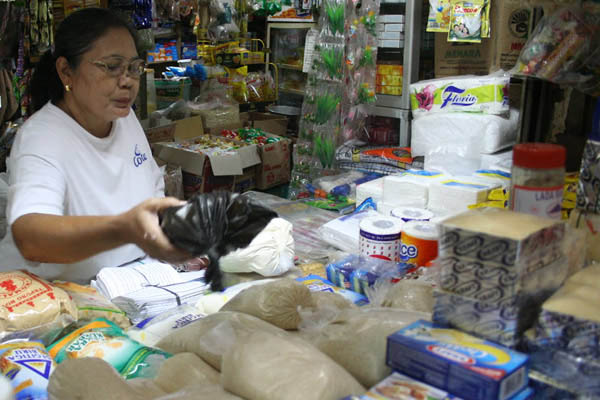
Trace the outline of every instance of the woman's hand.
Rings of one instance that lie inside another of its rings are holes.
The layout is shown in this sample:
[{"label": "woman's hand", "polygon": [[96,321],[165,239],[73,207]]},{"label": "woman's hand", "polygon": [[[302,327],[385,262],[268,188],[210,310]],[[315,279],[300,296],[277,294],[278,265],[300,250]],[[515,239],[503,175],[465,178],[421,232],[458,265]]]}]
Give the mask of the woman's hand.
[{"label": "woman's hand", "polygon": [[185,204],[185,202],[172,197],[167,197],[163,198],[153,198],[145,201],[120,216],[124,224],[123,233],[125,236],[124,241],[136,244],[139,247],[151,257],[169,262],[175,263],[189,260],[194,257],[185,251],[177,248],[171,244],[169,240],[163,232],[159,224],[159,212],[167,208]]}]

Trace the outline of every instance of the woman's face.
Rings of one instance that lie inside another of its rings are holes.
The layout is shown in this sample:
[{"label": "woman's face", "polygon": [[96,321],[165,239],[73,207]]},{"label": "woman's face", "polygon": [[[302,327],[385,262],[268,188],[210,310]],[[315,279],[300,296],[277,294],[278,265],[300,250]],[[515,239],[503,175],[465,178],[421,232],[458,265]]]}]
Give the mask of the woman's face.
[{"label": "woman's face", "polygon": [[110,122],[128,115],[131,107],[137,95],[139,87],[139,77],[128,73],[126,67],[124,73],[112,76],[109,70],[118,70],[119,64],[127,67],[130,62],[138,59],[138,55],[133,38],[127,29],[109,29],[105,34],[95,41],[91,49],[81,56],[81,62],[71,75],[71,89],[69,93],[80,110],[97,121]]}]

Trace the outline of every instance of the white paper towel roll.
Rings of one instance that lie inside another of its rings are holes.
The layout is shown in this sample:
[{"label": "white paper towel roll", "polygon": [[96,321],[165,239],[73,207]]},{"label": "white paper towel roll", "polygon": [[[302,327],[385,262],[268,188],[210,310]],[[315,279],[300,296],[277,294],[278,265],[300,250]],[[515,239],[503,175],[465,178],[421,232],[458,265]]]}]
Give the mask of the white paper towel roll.
[{"label": "white paper towel roll", "polygon": [[356,188],[356,205],[360,205],[363,201],[370,197],[372,198],[375,203],[383,199],[383,188],[384,178],[380,178],[378,179],[372,180],[359,185]]},{"label": "white paper towel roll", "polygon": [[376,217],[363,219],[360,224],[359,254],[391,261],[400,262],[399,245],[403,222],[396,218],[388,217]]},{"label": "white paper towel roll", "polygon": [[438,172],[424,171],[415,171],[411,170],[402,175],[393,175],[384,177],[383,188],[383,202],[389,205],[419,207],[423,208],[427,205],[429,188],[433,183],[447,179],[447,176]]},{"label": "white paper towel roll", "polygon": [[428,221],[434,217],[434,214],[430,211],[423,208],[409,207],[399,207],[392,210],[390,215],[393,217],[398,218],[405,222],[416,220],[417,221]]}]

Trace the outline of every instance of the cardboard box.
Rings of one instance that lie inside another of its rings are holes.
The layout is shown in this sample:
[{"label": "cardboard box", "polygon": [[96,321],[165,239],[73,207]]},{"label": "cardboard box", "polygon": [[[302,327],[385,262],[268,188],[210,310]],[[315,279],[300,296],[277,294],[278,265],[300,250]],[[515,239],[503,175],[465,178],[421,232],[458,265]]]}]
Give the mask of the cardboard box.
[{"label": "cardboard box", "polygon": [[257,169],[260,165],[249,167],[243,170],[243,174],[234,176],[233,191],[240,193],[251,190],[256,188],[257,176]]},{"label": "cardboard box", "polygon": [[471,43],[447,42],[447,33],[435,33],[435,77],[442,77],[471,74],[484,75],[499,69],[509,70],[515,65],[521,50],[526,42],[529,27],[531,11],[529,3],[516,0],[493,1],[490,17],[491,27],[491,38],[483,39],[481,43]]},{"label": "cardboard box", "polygon": [[[285,136],[287,132],[288,118],[284,116],[275,114],[255,112],[248,113],[243,113],[240,116],[241,120],[247,118],[247,120],[251,121],[251,126],[254,128],[259,128],[268,133],[280,136]],[[243,114],[248,114],[244,116],[242,116]]]},{"label": "cardboard box", "polygon": [[157,126],[150,127],[150,120],[146,119],[141,121],[140,122],[144,131],[146,136],[149,143],[166,142],[171,141],[174,139],[176,123],[167,119],[162,119]]},{"label": "cardboard box", "polygon": [[196,192],[210,192],[219,189],[233,191],[235,182],[234,175],[244,175],[244,169],[259,164],[260,160],[256,145],[248,145],[224,154],[207,154],[171,147],[166,143],[155,143],[154,148],[156,156],[165,161],[182,166],[184,192],[187,197]]},{"label": "cardboard box", "polygon": [[387,348],[387,365],[397,371],[468,400],[507,400],[528,386],[528,356],[510,349],[498,345],[463,333],[459,331],[435,326],[431,322],[420,320],[389,336]]},{"label": "cardboard box", "polygon": [[[290,158],[292,144],[290,139],[284,138],[277,142],[258,146],[258,150],[261,160],[261,164],[257,166],[256,179],[256,188],[264,190],[290,181]],[[266,135],[270,137],[277,137],[277,135]]]}]

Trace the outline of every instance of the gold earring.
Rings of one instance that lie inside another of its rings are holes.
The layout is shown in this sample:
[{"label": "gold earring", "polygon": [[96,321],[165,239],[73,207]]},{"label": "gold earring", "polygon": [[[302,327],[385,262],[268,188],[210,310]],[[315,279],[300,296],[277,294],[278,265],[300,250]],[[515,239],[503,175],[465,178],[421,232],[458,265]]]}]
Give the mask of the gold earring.
[{"label": "gold earring", "polygon": [[65,90],[66,92],[70,92],[71,90],[71,89],[70,85],[65,85]]}]

